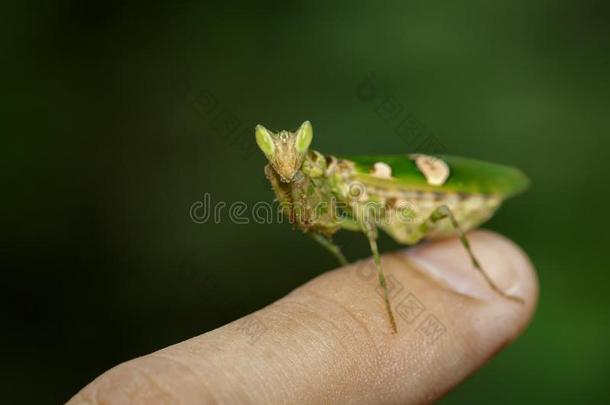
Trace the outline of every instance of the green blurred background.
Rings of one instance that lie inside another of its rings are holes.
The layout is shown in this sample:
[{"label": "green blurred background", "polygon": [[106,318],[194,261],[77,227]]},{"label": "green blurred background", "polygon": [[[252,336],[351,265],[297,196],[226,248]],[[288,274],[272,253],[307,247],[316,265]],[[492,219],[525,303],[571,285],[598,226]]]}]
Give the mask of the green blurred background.
[{"label": "green blurred background", "polygon": [[[540,274],[541,296],[538,312],[524,336],[446,398],[443,403],[536,403],[542,401],[600,403],[607,394],[610,328],[608,254],[608,182],[610,79],[610,5],[603,1],[492,1],[454,2],[424,1],[352,2],[176,2],[163,4],[105,1],[16,2],[4,5],[0,35],[3,94],[1,98],[2,208],[2,293],[4,301],[1,390],[8,403],[54,403],[64,401],[97,375],[115,364],[215,328],[264,306],[336,264],[328,254],[286,225],[232,224],[225,215],[220,223],[195,224],[189,217],[190,206],[209,192],[213,202],[271,201],[272,194],[261,170],[265,159],[254,149],[253,126],[259,122],[276,129],[297,127],[305,118],[313,122],[315,149],[336,154],[403,153],[432,147],[418,139],[432,139],[447,152],[521,167],[533,180],[531,191],[509,202],[487,226],[512,238],[529,253]],[[351,258],[366,257],[368,249],[361,235],[339,235]],[[412,124],[407,132],[381,106],[388,102]],[[384,237],[384,251],[398,246]]]}]

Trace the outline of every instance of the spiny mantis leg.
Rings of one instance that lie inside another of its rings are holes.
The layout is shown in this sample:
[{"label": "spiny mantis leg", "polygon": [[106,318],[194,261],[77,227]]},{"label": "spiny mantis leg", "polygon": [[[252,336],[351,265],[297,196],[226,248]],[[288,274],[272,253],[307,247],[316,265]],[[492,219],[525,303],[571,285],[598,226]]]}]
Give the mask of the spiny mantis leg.
[{"label": "spiny mantis leg", "polygon": [[451,222],[471,260],[474,267],[480,272],[487,282],[492,288],[494,290],[501,295],[509,299],[523,303],[523,299],[508,294],[498,287],[483,269],[473,252],[469,242],[449,207],[444,204],[433,211],[427,221],[426,221],[420,226],[420,230],[424,233],[435,223],[443,219],[448,218]]},{"label": "spiny mantis leg", "polygon": [[397,328],[390,302],[388,289],[384,272],[381,266],[381,262],[377,244],[377,230],[374,224],[371,223],[370,220],[365,220],[364,227],[365,232],[370,244],[371,251],[373,256],[377,271],[379,283],[383,290],[386,309],[388,314],[393,333],[397,333]]},{"label": "spiny mantis leg", "polygon": [[348,264],[348,262],[346,258],[342,252],[340,247],[336,244],[329,238],[319,233],[313,232],[307,234],[310,236],[332,254],[336,257],[342,267]]}]

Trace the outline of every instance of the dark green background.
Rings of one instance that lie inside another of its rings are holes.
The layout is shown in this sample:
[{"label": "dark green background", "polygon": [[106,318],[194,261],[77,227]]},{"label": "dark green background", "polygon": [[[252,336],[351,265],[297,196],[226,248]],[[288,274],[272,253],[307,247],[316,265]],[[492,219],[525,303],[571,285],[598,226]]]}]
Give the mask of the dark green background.
[{"label": "dark green background", "polygon": [[[406,135],[378,109],[387,99],[399,104],[419,132],[438,141],[445,152],[515,165],[528,173],[534,184],[529,192],[509,202],[487,226],[516,240],[531,256],[540,276],[541,294],[538,312],[524,336],[446,398],[445,403],[492,401],[496,403],[600,402],[607,393],[609,355],[608,184],[610,77],[610,10],[606,1],[543,1],[379,2],[243,2],[143,4],[106,1],[24,2],[3,6],[0,29],[2,194],[1,271],[3,306],[1,394],[11,403],[63,402],[101,372],[118,363],[209,330],[266,305],[312,277],[335,266],[332,257],[286,225],[232,225],[225,215],[221,223],[193,224],[188,208],[208,191],[214,201],[270,201],[273,197],[261,170],[265,160],[253,146],[253,126],[260,122],[272,128],[295,128],[306,118],[313,122],[315,148],[337,154],[415,152],[414,132]],[[359,235],[339,236],[351,257],[367,256],[367,245]],[[358,87],[373,73],[375,94],[369,101]],[[397,248],[386,238],[381,242],[384,250]]]}]

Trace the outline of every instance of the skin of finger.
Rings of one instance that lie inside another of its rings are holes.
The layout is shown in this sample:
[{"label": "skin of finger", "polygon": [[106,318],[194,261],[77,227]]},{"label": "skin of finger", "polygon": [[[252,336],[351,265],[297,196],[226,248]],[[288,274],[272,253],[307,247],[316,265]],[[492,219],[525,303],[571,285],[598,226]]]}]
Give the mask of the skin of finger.
[{"label": "skin of finger", "polygon": [[[69,403],[162,403],[179,401],[186,403],[427,403],[439,398],[516,338],[529,322],[536,304],[538,289],[536,277],[526,256],[510,241],[493,233],[477,231],[469,236],[475,251],[489,250],[484,267],[491,260],[510,260],[517,271],[526,303],[520,304],[499,297],[484,301],[465,296],[448,289],[417,269],[405,254],[397,253],[385,255],[382,260],[391,289],[392,305],[396,314],[398,334],[391,332],[371,260],[362,261],[319,276],[282,299],[259,311],[215,330],[148,355],[119,365],[96,379],[73,398]],[[434,242],[430,249],[457,249],[458,240]],[[464,255],[454,260],[468,260]]]}]

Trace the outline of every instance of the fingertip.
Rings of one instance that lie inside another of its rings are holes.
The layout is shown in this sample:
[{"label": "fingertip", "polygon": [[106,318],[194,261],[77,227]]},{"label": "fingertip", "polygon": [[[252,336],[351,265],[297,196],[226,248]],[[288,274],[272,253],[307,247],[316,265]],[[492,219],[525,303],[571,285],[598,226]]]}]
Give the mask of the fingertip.
[{"label": "fingertip", "polygon": [[507,294],[521,298],[522,302],[509,299],[492,289],[481,274],[475,269],[459,239],[455,238],[430,242],[404,251],[399,254],[407,259],[411,280],[423,279],[427,282],[418,281],[415,287],[422,302],[427,303],[429,312],[434,313],[445,332],[428,361],[432,373],[427,386],[445,387],[446,391],[480,367],[498,352],[506,347],[522,333],[531,319],[536,307],[539,289],[537,276],[532,264],[522,249],[508,238],[490,231],[475,231],[467,235],[473,251],[485,272]]},{"label": "fingertip", "polygon": [[[521,312],[526,322],[536,306],[538,293],[538,279],[532,263],[522,249],[511,240],[499,234],[484,230],[478,230],[467,235],[473,253],[481,265],[483,271],[499,289],[507,295],[519,298],[522,303],[519,307],[512,308]],[[450,291],[483,301],[498,301],[511,307],[516,301],[503,299],[502,295],[493,289],[483,275],[476,270],[468,256],[467,251],[458,238],[452,238],[425,243],[421,245],[404,251],[406,255],[416,270],[428,276]]]}]

